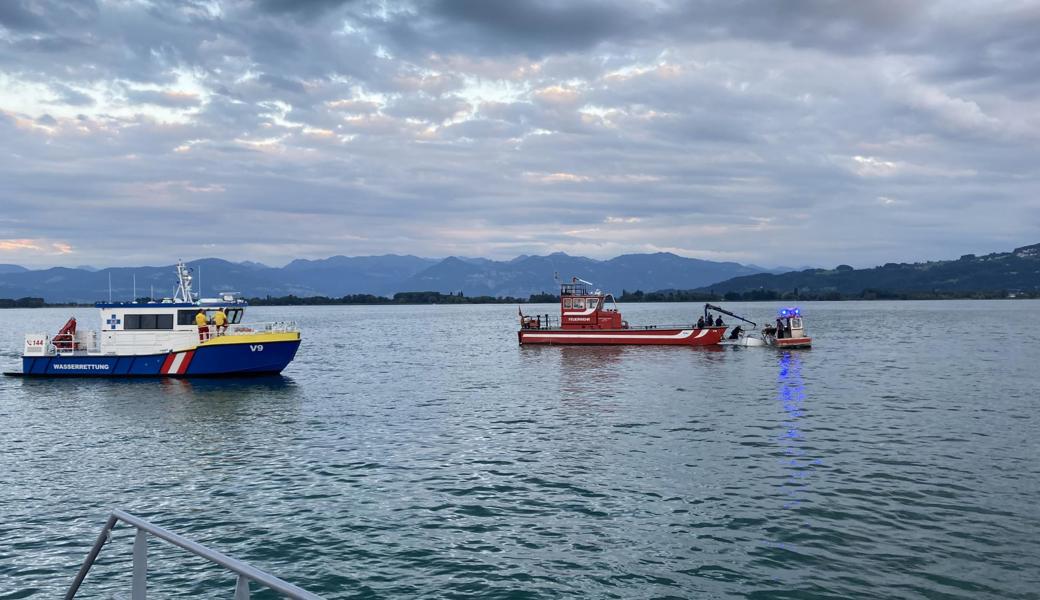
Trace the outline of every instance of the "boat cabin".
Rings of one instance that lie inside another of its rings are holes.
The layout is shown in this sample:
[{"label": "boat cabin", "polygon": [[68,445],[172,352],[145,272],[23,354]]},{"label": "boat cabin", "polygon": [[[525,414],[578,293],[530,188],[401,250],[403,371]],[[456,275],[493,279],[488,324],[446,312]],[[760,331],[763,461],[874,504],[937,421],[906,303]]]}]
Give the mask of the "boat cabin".
[{"label": "boat cabin", "polygon": [[768,328],[767,333],[772,333],[777,339],[794,339],[807,338],[804,322],[799,308],[795,307],[779,309],[775,327]]},{"label": "boat cabin", "polygon": [[97,304],[101,320],[100,344],[107,351],[113,351],[118,354],[158,351],[189,346],[200,341],[204,341],[218,334],[215,327],[211,326],[201,331],[196,325],[196,316],[200,309],[205,311],[207,322],[213,323],[213,316],[219,309],[224,308],[230,325],[241,323],[246,305],[244,301],[238,298],[228,299],[206,299],[191,303],[158,302],[144,303],[113,303]]},{"label": "boat cabin", "polygon": [[617,308],[616,302],[611,294],[605,294],[599,290],[593,291],[589,283],[574,277],[571,283],[561,283],[560,303],[560,328],[565,329],[620,329],[624,327],[620,312]]}]

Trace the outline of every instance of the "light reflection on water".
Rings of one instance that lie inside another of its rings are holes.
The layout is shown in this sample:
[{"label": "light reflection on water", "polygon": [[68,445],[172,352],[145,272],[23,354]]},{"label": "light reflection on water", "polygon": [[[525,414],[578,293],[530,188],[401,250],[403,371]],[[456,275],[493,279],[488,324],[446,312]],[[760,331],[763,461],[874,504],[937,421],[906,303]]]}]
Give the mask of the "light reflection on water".
[{"label": "light reflection on water", "polygon": [[779,371],[778,377],[779,387],[778,397],[788,418],[782,424],[784,429],[780,437],[786,457],[784,461],[790,472],[790,481],[786,486],[790,499],[784,508],[791,508],[804,500],[804,492],[812,472],[812,466],[821,462],[808,456],[803,446],[806,442],[801,422],[805,418],[804,405],[806,398],[806,391],[801,372],[801,363],[798,352],[785,351],[778,357]]}]

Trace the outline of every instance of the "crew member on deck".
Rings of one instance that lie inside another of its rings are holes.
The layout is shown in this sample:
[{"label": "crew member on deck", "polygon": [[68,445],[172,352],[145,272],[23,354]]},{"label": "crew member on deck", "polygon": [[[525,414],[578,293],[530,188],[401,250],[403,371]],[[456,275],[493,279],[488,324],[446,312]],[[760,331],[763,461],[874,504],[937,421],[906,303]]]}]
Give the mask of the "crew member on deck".
[{"label": "crew member on deck", "polygon": [[200,342],[206,341],[209,336],[209,331],[208,322],[205,310],[200,308],[196,315],[195,320],[199,333]]},{"label": "crew member on deck", "polygon": [[697,329],[701,329],[705,327],[705,320],[703,316],[700,316],[697,322]]},{"label": "crew member on deck", "polygon": [[715,321],[715,326],[723,326],[724,324],[722,319],[721,314],[719,315],[718,315]]},{"label": "crew member on deck", "polygon": [[216,335],[222,335],[227,332],[228,324],[227,316],[223,307],[221,307],[213,314],[213,322],[216,331]]}]

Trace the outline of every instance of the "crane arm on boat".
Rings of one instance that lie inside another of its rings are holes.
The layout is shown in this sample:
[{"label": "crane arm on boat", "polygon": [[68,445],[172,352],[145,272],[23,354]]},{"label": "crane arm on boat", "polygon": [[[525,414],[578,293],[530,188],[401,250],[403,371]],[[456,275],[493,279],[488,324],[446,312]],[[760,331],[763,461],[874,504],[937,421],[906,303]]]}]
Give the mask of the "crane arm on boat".
[{"label": "crane arm on boat", "polygon": [[75,342],[77,326],[77,322],[75,318],[71,317],[52,339],[53,344],[57,350],[64,351],[74,350],[75,346]]},{"label": "crane arm on boat", "polygon": [[704,309],[706,318],[709,310],[713,310],[730,316],[745,322],[749,323],[757,328],[757,323],[738,315],[724,309],[718,306],[706,303]]}]

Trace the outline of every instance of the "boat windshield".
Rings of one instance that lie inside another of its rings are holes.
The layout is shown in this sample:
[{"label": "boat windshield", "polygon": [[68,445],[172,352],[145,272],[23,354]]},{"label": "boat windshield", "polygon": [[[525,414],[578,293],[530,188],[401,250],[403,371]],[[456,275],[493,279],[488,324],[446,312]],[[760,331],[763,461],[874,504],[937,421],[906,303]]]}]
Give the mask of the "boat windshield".
[{"label": "boat windshield", "polygon": [[[189,309],[185,310],[179,310],[177,314],[177,319],[178,325],[195,325],[195,319],[198,309]],[[229,324],[237,324],[241,323],[244,312],[244,308],[229,308],[225,310]],[[215,308],[205,309],[207,321],[212,321],[214,313],[217,312]]]},{"label": "boat windshield", "polygon": [[589,294],[589,286],[584,283],[579,283],[565,283],[561,284],[561,296],[568,296],[585,295]]}]

